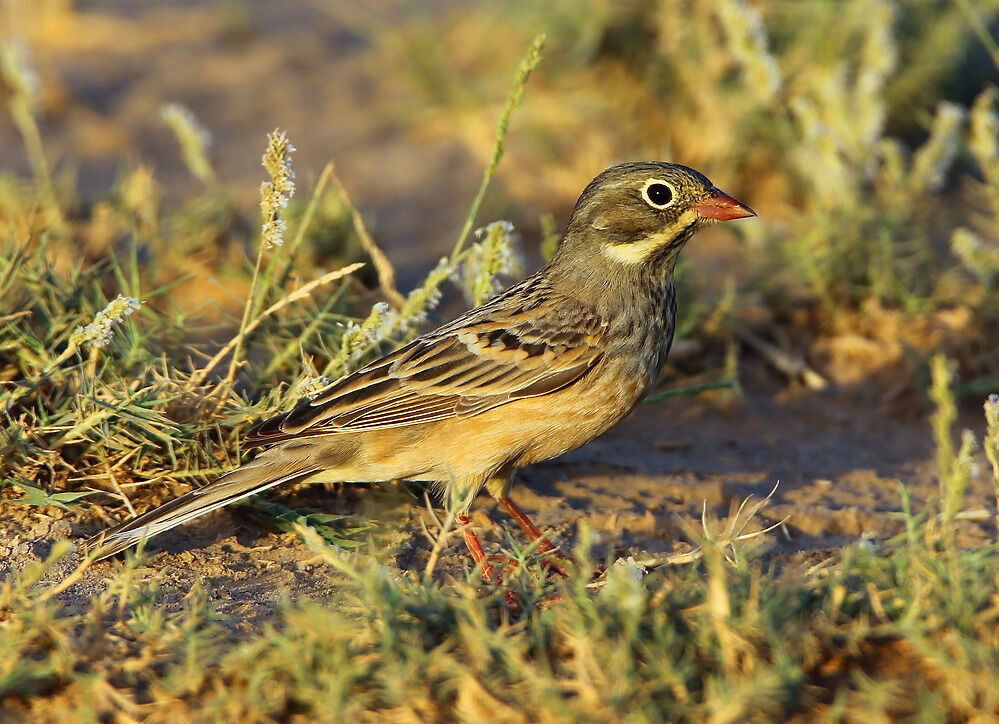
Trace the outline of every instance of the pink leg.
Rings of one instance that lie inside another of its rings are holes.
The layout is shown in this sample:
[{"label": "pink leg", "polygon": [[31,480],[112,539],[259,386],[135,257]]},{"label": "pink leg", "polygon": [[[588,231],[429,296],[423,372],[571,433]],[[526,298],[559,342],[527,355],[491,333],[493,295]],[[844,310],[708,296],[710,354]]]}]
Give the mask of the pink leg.
[{"label": "pink leg", "polygon": [[[546,539],[542,533],[533,523],[522,509],[509,497],[504,496],[497,499],[500,504],[517,523],[532,542],[538,541],[538,550],[543,554],[550,554],[564,560],[569,560],[567,556],[561,553]],[[547,564],[563,575],[568,575],[565,566],[549,557]]]},{"label": "pink leg", "polygon": [[[477,566],[481,563],[482,577],[487,582],[502,586],[502,580],[495,572],[493,566],[489,563],[488,558],[476,535],[469,525],[469,518],[464,515],[457,515],[456,520],[461,527],[461,534]],[[507,589],[503,594],[507,605],[512,610],[518,610],[520,606],[516,593]]]},{"label": "pink leg", "polygon": [[494,570],[490,563],[486,559],[486,555],[476,535],[469,525],[469,518],[465,515],[459,515],[455,518],[461,528],[461,535],[474,560],[477,565],[481,564],[482,568],[482,577],[488,582],[501,582],[496,578]]}]

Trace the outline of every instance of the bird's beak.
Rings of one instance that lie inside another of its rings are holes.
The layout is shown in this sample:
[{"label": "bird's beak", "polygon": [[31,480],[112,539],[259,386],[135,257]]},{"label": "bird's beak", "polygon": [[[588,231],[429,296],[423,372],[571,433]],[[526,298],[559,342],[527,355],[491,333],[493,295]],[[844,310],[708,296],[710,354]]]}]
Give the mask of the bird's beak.
[{"label": "bird's beak", "polygon": [[719,189],[712,187],[710,195],[694,207],[702,218],[724,221],[756,216],[756,212],[749,207]]}]

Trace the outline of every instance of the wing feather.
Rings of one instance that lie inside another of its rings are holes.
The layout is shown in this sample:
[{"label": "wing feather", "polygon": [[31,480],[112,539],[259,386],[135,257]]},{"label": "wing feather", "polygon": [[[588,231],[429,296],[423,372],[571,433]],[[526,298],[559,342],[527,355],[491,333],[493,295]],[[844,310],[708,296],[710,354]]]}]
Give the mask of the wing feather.
[{"label": "wing feather", "polygon": [[576,382],[602,359],[602,338],[608,325],[581,302],[554,294],[543,278],[535,276],[508,290],[501,296],[336,382],[313,399],[284,414],[259,423],[246,436],[247,445],[269,444],[301,435],[335,434],[433,422],[453,417],[470,417],[513,400],[549,394]]}]

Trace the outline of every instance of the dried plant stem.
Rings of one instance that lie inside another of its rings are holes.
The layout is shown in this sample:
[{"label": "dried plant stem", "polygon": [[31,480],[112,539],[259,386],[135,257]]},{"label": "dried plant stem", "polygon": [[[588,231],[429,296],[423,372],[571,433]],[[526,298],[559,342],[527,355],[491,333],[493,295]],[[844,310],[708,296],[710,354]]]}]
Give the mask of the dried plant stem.
[{"label": "dried plant stem", "polygon": [[[54,190],[49,166],[45,156],[41,134],[33,111],[31,99],[19,84],[13,83],[14,91],[9,102],[11,116],[22,138],[39,193],[44,206],[52,216],[53,225],[59,229],[66,229],[66,224]],[[0,84],[2,84],[4,73],[0,68]]]},{"label": "dried plant stem", "polygon": [[973,31],[987,51],[994,64],[999,68],[999,45],[991,35],[987,26],[980,15],[968,0],[956,0],[956,4],[959,6],[966,16]]},{"label": "dried plant stem", "polygon": [[[257,285],[265,246],[261,244],[258,250],[250,288],[244,307],[239,333],[231,341],[231,346],[222,349],[227,353],[232,349],[232,356],[225,380],[225,386],[230,386],[234,380],[242,350],[243,340],[248,333],[247,328],[251,311],[255,305]],[[204,371],[206,375],[218,362],[214,359]],[[194,385],[200,384],[200,380],[203,380],[203,376]]]},{"label": "dried plant stem", "polygon": [[32,114],[24,111],[14,105],[12,109],[12,115],[25,144],[29,161],[45,206],[52,215],[54,220],[54,225],[59,228],[65,228],[65,222],[54,189],[48,164],[45,158],[41,137],[38,127]]},{"label": "dried plant stem", "polygon": [[[203,383],[208,374],[233,350],[235,359],[245,337],[256,329],[263,320],[288,305],[309,295],[318,287],[339,279],[363,267],[364,263],[355,263],[337,270],[330,272],[286,295],[259,314],[256,318],[241,325],[240,332],[221,348],[217,354],[210,360],[206,366],[198,370],[191,378],[189,386],[195,387]],[[229,375],[223,384],[227,385],[231,384],[233,376]],[[230,372],[234,369],[231,365]]]},{"label": "dried plant stem", "polygon": [[425,495],[425,502],[427,510],[438,526],[437,535],[430,533],[424,520],[420,520],[425,534],[433,543],[430,555],[424,570],[423,579],[425,583],[431,581],[433,573],[439,560],[441,554],[453,529],[456,516],[455,509],[450,505],[445,518],[442,522],[433,510],[429,497]]},{"label": "dried plant stem", "polygon": [[[710,540],[721,549],[732,546],[736,543],[758,538],[784,525],[791,516],[788,516],[760,530],[747,533],[745,530],[749,524],[770,501],[779,487],[779,483],[773,487],[770,493],[754,505],[743,518],[743,514],[753,496],[744,499],[732,518],[727,531],[717,537],[712,536],[708,527],[706,502],[702,508],[701,524],[706,540]],[[652,557],[635,561],[639,566],[649,569],[670,565],[681,565],[699,561],[704,555],[703,546],[699,546],[693,550],[683,553]]]},{"label": "dried plant stem", "polygon": [[318,204],[333,173],[333,164],[331,160],[324,168],[319,178],[303,217],[297,228],[296,233],[289,247],[289,267],[286,272],[290,271],[290,265],[294,259],[315,214]]},{"label": "dried plant stem", "polygon": [[744,342],[764,357],[777,370],[793,380],[801,380],[809,389],[820,390],[829,385],[824,377],[810,367],[804,360],[781,349],[769,343],[745,329],[738,327],[735,331],[740,340]]},{"label": "dried plant stem", "polygon": [[[109,480],[128,510],[131,516],[135,517],[137,513],[130,500],[121,487],[118,481],[112,466],[107,460],[105,460],[106,476]],[[125,456],[131,455],[131,453]]]},{"label": "dried plant stem", "polygon": [[433,544],[431,553],[424,571],[423,580],[425,584],[430,583],[441,553],[450,535],[455,529],[454,524],[461,512],[467,510],[474,495],[474,491],[469,491],[462,495],[453,481],[446,497],[447,515],[443,521],[437,516],[432,507],[429,496],[425,494],[424,499],[427,510],[431,518],[435,521],[438,531],[436,535],[431,533],[427,527],[425,520],[421,520],[421,525],[424,533]]},{"label": "dried plant stem", "polygon": [[[274,282],[275,263],[268,266],[263,276],[263,288],[270,288],[275,284],[281,289],[287,283],[292,273],[298,249],[303,241],[305,234],[311,223],[332,171],[332,163],[328,163],[321,174],[303,216],[297,228],[296,233],[289,247],[283,271],[278,277],[278,282]],[[251,313],[256,311],[259,307],[260,300],[256,300],[251,309]]]},{"label": "dried plant stem", "polygon": [[367,229],[362,216],[352,202],[344,185],[336,173],[332,161],[327,167],[331,177],[344,203],[350,212],[354,229],[365,251],[371,259],[376,271],[382,291],[394,308],[401,309],[405,302],[405,298],[398,290],[395,285],[395,271],[390,261],[371,236]]},{"label": "dried plant stem", "polygon": [[540,53],[545,41],[545,34],[539,34],[533,41],[515,76],[514,83],[498,122],[492,157],[485,171],[478,191],[466,218],[451,255],[452,263],[456,262],[473,227],[488,186],[496,171],[505,149],[505,141],[511,116],[513,112],[522,102],[525,87],[530,75],[542,59]]},{"label": "dried plant stem", "polygon": [[329,295],[324,305],[313,315],[306,328],[295,338],[288,341],[283,349],[270,360],[260,378],[267,378],[282,366],[302,349],[305,344],[318,332],[326,319],[332,316],[330,311],[342,297],[350,286],[345,284],[338,290]]},{"label": "dried plant stem", "polygon": [[[57,584],[45,590],[37,599],[39,603],[43,603],[49,600],[68,589],[82,578],[84,574],[94,562],[91,556],[87,556],[82,559],[80,563],[72,573],[67,576]],[[54,550],[52,558],[57,558]]]}]

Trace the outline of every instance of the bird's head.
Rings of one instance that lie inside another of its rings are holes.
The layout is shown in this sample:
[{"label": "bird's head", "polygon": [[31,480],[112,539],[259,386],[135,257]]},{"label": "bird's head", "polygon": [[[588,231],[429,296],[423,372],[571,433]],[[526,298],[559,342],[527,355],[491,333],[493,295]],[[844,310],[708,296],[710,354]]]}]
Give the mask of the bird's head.
[{"label": "bird's head", "polygon": [[685,166],[661,162],[621,163],[604,171],[589,184],[578,199],[556,259],[585,254],[593,262],[593,255],[601,255],[604,268],[654,269],[668,267],[691,235],[708,223],[755,216],[754,211],[717,188],[702,173]]}]

